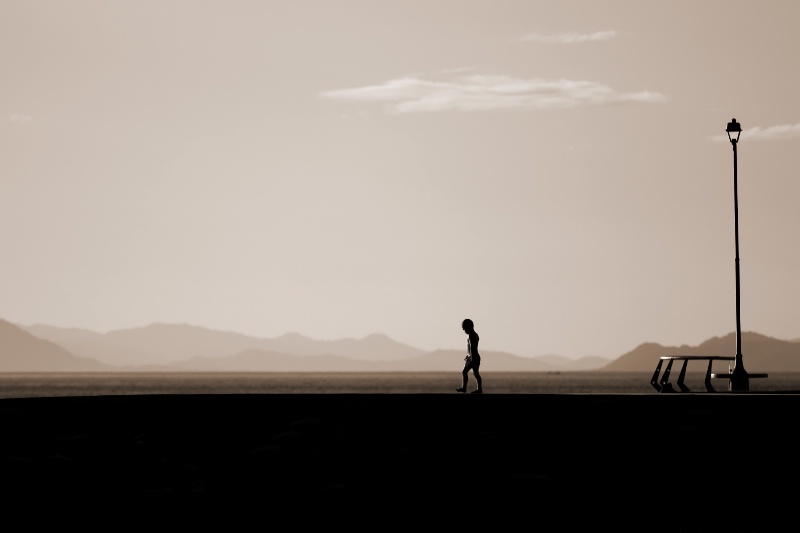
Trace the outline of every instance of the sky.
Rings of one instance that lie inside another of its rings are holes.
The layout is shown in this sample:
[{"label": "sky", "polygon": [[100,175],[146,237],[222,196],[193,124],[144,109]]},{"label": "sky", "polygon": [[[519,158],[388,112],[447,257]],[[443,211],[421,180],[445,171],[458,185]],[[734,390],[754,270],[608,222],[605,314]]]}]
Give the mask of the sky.
[{"label": "sky", "polygon": [[524,355],[618,356],[645,342],[694,345],[736,330],[734,154],[724,128],[735,117],[742,127],[736,155],[741,328],[782,339],[800,339],[799,155],[800,151],[799,1],[786,1],[306,0],[0,0],[0,318],[16,323],[84,328],[102,332],[159,322],[189,324],[265,338],[296,332],[322,341],[380,334],[425,350],[463,348],[462,319],[472,318],[484,349]]}]

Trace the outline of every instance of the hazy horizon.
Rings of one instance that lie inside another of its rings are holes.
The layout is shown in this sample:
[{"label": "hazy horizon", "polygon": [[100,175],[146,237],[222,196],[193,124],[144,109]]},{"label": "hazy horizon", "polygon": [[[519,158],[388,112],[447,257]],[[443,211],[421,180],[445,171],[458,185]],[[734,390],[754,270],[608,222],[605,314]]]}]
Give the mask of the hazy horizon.
[{"label": "hazy horizon", "polygon": [[[299,331],[289,331],[279,335],[272,336],[254,335],[239,331],[216,328],[183,322],[168,323],[164,322],[151,322],[134,326],[101,330],[89,328],[39,323],[31,323],[27,324],[10,321],[9,322],[25,329],[39,326],[56,328],[66,330],[75,329],[104,335],[149,328],[153,326],[170,326],[196,328],[222,333],[229,333],[251,337],[260,340],[274,340],[297,335],[312,341],[327,342],[347,341],[349,340],[362,341],[374,336],[384,336],[395,342],[423,352],[433,352],[441,350],[463,350],[463,341],[450,346],[441,346],[430,349],[421,348],[401,339],[395,338],[384,332],[376,331],[359,337],[351,336],[343,336],[327,338],[319,338],[307,335]],[[553,356],[558,356],[574,360],[582,358],[597,357],[607,358],[612,360],[645,344],[652,343],[663,344],[648,339],[644,339],[619,353],[603,355],[595,354],[579,354],[575,355],[556,353],[547,353],[523,354],[492,348],[484,349],[488,352],[503,352],[526,358],[533,358]],[[735,333],[735,329],[731,331],[709,336],[701,340],[698,344],[714,338],[722,338]],[[800,337],[781,338],[769,336],[781,341],[796,342],[800,341]],[[663,345],[677,347],[686,346],[692,343],[677,342]],[[743,334],[753,333],[763,335],[762,333],[751,330],[743,330]],[[745,352],[747,347],[747,343],[745,338]],[[732,350],[736,347],[732,342]]]},{"label": "hazy horizon", "polygon": [[6,0],[0,3],[0,304],[0,317],[14,323],[109,331],[158,323],[185,324],[270,339],[294,332],[313,339],[361,338],[377,333],[425,351],[464,346],[461,319],[473,318],[484,350],[517,354],[615,357],[647,341],[668,345],[697,344],[735,329],[733,155],[724,128],[733,117],[741,123],[738,170],[742,329],[785,340],[798,339],[800,250],[790,238],[800,219],[796,155],[800,141],[800,73],[795,67],[800,3],[789,1],[503,1],[433,0],[429,2],[309,1],[104,1]]}]

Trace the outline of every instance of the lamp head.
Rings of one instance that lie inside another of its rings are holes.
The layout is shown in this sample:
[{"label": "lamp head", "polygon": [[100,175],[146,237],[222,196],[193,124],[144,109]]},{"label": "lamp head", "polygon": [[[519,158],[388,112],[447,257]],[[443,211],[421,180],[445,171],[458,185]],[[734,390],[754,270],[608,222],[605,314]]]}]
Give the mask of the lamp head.
[{"label": "lamp head", "polygon": [[[740,123],[737,122],[735,118],[733,118],[732,121],[727,124],[726,132],[731,143],[737,143],[741,132],[741,128]],[[735,134],[735,137],[732,137],[732,134]]]}]

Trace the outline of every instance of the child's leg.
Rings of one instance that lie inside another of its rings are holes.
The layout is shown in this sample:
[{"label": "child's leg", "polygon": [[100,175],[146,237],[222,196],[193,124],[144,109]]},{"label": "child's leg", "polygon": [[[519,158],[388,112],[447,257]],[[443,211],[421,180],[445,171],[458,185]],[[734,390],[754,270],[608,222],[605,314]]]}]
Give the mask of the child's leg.
[{"label": "child's leg", "polygon": [[466,388],[468,383],[468,374],[471,367],[471,364],[468,362],[464,367],[462,371],[462,384],[461,388],[455,390],[461,392],[466,392]]},{"label": "child's leg", "polygon": [[[482,379],[478,370],[479,369],[473,369],[473,373],[477,383],[477,390],[482,390]],[[466,382],[465,380],[464,387],[466,387]]]}]

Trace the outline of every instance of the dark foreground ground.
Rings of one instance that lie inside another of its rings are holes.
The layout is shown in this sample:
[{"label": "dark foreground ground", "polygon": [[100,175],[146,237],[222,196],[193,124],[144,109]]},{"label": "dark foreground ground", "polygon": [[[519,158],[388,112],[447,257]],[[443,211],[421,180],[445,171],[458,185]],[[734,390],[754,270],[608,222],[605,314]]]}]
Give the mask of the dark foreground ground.
[{"label": "dark foreground ground", "polygon": [[436,395],[349,394],[151,395],[0,399],[2,501],[6,515],[31,505],[47,510],[64,503],[90,513],[103,509],[128,510],[131,517],[156,513],[179,513],[196,518],[212,512],[273,523],[291,516],[292,530],[321,520],[350,526],[376,520],[374,529],[397,529],[407,523],[443,519],[449,529],[469,529],[506,520],[530,531],[773,531],[796,530],[798,459],[797,419],[800,412],[800,395],[737,393],[594,395],[462,395],[456,393]]}]

